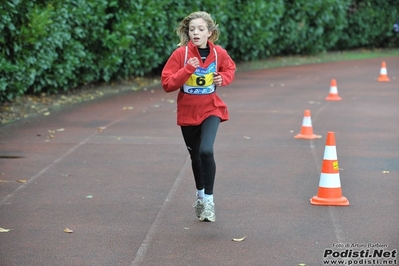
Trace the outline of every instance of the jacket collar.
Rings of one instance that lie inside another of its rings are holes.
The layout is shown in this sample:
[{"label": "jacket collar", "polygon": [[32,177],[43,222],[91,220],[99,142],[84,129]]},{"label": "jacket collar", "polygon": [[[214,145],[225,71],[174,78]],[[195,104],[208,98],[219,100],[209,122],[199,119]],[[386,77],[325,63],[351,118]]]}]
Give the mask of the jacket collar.
[{"label": "jacket collar", "polygon": [[[192,50],[198,50],[196,49],[197,47],[190,41],[189,40],[188,45],[187,43],[189,49]],[[215,46],[212,42],[208,40],[207,43],[211,51]]]}]

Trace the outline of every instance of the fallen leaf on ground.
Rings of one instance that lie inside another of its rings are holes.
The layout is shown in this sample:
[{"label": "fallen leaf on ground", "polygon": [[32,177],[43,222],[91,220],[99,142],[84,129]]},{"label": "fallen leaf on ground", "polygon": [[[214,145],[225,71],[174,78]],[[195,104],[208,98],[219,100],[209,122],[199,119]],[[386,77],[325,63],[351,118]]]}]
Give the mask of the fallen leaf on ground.
[{"label": "fallen leaf on ground", "polygon": [[133,110],[133,107],[129,106],[130,107],[123,107],[123,110]]},{"label": "fallen leaf on ground", "polygon": [[101,133],[107,128],[105,127],[98,127],[97,129],[99,133]]},{"label": "fallen leaf on ground", "polygon": [[28,181],[24,179],[22,180],[17,180],[17,182],[22,183],[26,183]]},{"label": "fallen leaf on ground", "polygon": [[240,238],[233,238],[232,241],[236,242],[240,242],[244,240],[246,237],[245,235],[244,237]]},{"label": "fallen leaf on ground", "polygon": [[64,131],[64,128],[60,128],[55,131],[61,132]]},{"label": "fallen leaf on ground", "polygon": [[383,174],[389,174],[389,171],[382,171]]},{"label": "fallen leaf on ground", "polygon": [[73,230],[69,229],[70,228],[65,228],[63,231],[63,232],[68,233],[73,233]]},{"label": "fallen leaf on ground", "polygon": [[0,233],[6,233],[12,230],[14,229],[9,229],[1,228],[0,226]]}]

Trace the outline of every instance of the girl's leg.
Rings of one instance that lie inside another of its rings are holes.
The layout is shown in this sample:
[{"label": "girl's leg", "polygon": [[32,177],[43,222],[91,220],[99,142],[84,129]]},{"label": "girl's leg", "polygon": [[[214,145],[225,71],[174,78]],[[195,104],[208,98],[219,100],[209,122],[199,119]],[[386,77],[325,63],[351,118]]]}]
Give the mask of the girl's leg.
[{"label": "girl's leg", "polygon": [[193,173],[197,190],[201,190],[204,189],[204,182],[202,174],[202,166],[200,154],[199,149],[200,151],[201,139],[201,126],[182,126],[181,129],[184,140],[187,148],[190,155]]},{"label": "girl's leg", "polygon": [[[192,167],[196,184],[197,192],[197,200],[194,204],[196,214],[200,221],[208,221],[215,222],[215,209],[213,201],[213,188],[216,170],[213,147],[218,127],[220,123],[220,117],[211,116],[204,120],[202,124],[198,126],[185,126],[181,128],[184,139],[192,161]],[[199,192],[204,193],[204,198],[199,197]]]},{"label": "girl's leg", "polygon": [[215,178],[216,170],[216,164],[214,158],[214,144],[219,124],[220,124],[220,118],[215,116],[211,116],[204,120],[201,126],[201,144],[199,150],[201,161],[202,173],[205,191],[205,195],[213,195],[213,190]]},{"label": "girl's leg", "polygon": [[215,116],[211,116],[204,120],[202,124],[198,126],[182,126],[181,128],[184,140],[190,155],[197,190],[201,190],[205,188],[205,194],[212,195],[213,193],[213,187],[215,178],[216,168],[214,157],[214,152],[213,148],[216,135],[220,122],[220,118]]}]

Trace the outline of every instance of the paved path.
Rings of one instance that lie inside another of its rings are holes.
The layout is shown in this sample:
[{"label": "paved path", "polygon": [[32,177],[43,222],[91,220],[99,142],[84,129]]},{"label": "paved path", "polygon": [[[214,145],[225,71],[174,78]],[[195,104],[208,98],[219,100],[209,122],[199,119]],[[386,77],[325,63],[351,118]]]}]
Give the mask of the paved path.
[{"label": "paved path", "polygon": [[[167,94],[158,86],[144,91],[127,93],[54,111],[50,115],[6,125],[0,128],[0,227],[14,230],[0,234],[0,266],[41,265],[147,265],[258,265],[285,266],[303,264],[310,266],[323,264],[324,249],[361,251],[360,247],[332,247],[338,243],[353,245],[378,243],[385,252],[399,249],[399,57],[309,65],[238,73],[233,84],[217,91],[229,106],[231,121],[221,124],[215,147],[217,170],[215,193],[217,219],[216,223],[202,223],[196,220],[193,207],[195,190],[187,152],[175,120],[175,93]],[[335,131],[343,195],[349,199],[349,207],[324,207],[311,205],[308,200],[317,193],[327,131]],[[314,133],[324,136],[315,140],[301,140],[293,138],[301,129],[305,109],[311,110]],[[331,78],[337,80],[340,102],[328,102],[323,99],[328,95]],[[391,82],[382,83],[377,80],[382,60],[386,61]],[[70,228],[74,233],[63,233],[64,228]],[[242,243],[231,241],[244,236]],[[367,247],[371,252],[377,247]]]}]

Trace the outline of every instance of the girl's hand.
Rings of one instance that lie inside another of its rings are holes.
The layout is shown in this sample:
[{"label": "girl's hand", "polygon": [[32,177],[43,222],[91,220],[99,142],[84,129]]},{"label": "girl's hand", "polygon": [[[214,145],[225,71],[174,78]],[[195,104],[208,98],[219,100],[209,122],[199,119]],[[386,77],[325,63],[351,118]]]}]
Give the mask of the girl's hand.
[{"label": "girl's hand", "polygon": [[187,64],[191,65],[196,68],[200,66],[200,63],[197,57],[192,57],[194,58],[190,58],[187,60]]},{"label": "girl's hand", "polygon": [[220,74],[215,72],[214,75],[214,84],[217,86],[221,86],[222,84],[223,79],[221,75]]}]

